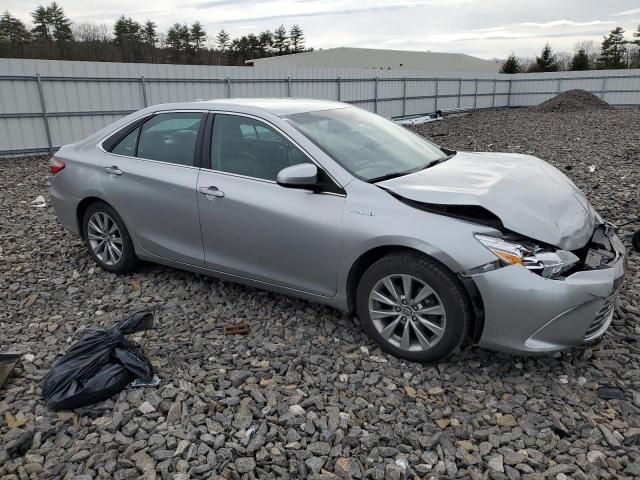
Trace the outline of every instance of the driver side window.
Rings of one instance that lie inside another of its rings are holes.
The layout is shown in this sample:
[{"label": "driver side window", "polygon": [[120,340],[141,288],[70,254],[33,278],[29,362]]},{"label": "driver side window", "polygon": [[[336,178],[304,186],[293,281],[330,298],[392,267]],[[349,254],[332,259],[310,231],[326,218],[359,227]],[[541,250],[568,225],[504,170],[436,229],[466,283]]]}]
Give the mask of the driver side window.
[{"label": "driver side window", "polygon": [[223,114],[216,114],[212,131],[211,166],[214,170],[256,178],[275,181],[279,171],[289,166],[309,162],[308,157],[277,131],[265,123],[246,117]]}]

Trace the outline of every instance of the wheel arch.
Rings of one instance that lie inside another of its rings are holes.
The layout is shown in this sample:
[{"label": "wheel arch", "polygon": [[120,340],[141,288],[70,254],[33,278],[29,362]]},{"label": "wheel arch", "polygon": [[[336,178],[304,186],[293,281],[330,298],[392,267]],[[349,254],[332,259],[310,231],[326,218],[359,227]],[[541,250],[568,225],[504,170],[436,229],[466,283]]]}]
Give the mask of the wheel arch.
[{"label": "wheel arch", "polygon": [[375,247],[365,252],[358,257],[352,265],[347,276],[346,290],[347,298],[347,308],[350,313],[355,313],[356,307],[356,293],[359,282],[365,272],[369,267],[382,258],[390,254],[403,252],[412,253],[425,257],[445,270],[450,273],[455,282],[460,286],[465,294],[469,310],[472,316],[472,326],[471,337],[475,343],[481,335],[484,324],[484,307],[480,293],[472,279],[468,277],[463,277],[456,273],[448,266],[437,258],[418,249],[402,245],[384,245]]},{"label": "wheel arch", "polygon": [[84,239],[83,222],[83,218],[86,211],[89,207],[91,205],[98,202],[107,204],[112,208],[114,207],[102,198],[95,196],[88,196],[81,200],[78,204],[76,208],[76,218],[78,229],[79,235]]}]

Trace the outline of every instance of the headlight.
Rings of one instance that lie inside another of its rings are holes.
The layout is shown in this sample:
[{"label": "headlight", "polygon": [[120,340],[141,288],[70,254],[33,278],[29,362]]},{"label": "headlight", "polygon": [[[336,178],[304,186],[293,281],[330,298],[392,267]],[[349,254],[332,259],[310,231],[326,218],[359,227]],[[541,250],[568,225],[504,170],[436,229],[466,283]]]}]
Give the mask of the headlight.
[{"label": "headlight", "polygon": [[547,278],[552,278],[562,273],[568,269],[580,259],[571,252],[563,250],[553,250],[545,249],[531,243],[524,244],[498,237],[476,234],[476,239],[495,254],[501,261],[508,265],[520,265],[535,273]]}]

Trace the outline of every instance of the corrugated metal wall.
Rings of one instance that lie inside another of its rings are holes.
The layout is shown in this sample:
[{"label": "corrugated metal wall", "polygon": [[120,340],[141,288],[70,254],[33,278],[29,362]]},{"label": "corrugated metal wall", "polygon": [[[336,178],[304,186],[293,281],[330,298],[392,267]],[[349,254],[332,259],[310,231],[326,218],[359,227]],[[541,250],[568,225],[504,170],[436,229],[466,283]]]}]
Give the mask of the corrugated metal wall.
[{"label": "corrugated metal wall", "polygon": [[640,104],[640,70],[627,70],[505,75],[495,74],[437,74],[433,72],[331,68],[264,68],[139,64],[8,59],[0,59],[0,154],[35,152],[77,141],[126,114],[152,104],[229,97],[307,97],[345,101],[387,117],[397,117],[429,113],[438,109],[447,110],[536,105],[562,91],[579,88],[597,93],[609,103],[619,105]]}]

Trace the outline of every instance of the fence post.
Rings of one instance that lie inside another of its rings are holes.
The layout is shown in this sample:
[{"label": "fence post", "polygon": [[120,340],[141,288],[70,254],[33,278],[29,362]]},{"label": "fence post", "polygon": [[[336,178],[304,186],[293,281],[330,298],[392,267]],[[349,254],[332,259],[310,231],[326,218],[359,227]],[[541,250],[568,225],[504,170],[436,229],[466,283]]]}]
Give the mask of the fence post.
[{"label": "fence post", "polygon": [[142,93],[143,99],[143,106],[146,107],[148,106],[147,92],[146,91],[145,78],[143,74],[140,78],[141,84]]},{"label": "fence post", "polygon": [[403,77],[403,96],[402,113],[402,117],[406,116],[406,112],[407,92],[407,77]]},{"label": "fence post", "polygon": [[461,105],[462,87],[462,81],[463,83],[462,77],[460,77],[458,85],[458,91],[457,108],[460,109]]},{"label": "fence post", "polygon": [[50,129],[47,113],[45,99],[43,90],[42,86],[42,82],[39,72],[36,75],[37,82],[37,86],[41,105],[41,109],[48,145],[48,150],[50,154],[53,154],[53,147]]},{"label": "fence post", "polygon": [[558,95],[561,91],[562,78],[560,78],[558,79],[557,90]]},{"label": "fence post", "polygon": [[232,90],[231,81],[230,77],[227,76],[226,78],[227,90],[227,97],[230,98],[232,97]]},{"label": "fence post", "polygon": [[435,109],[433,110],[437,111],[438,109],[438,101],[439,79],[440,78],[436,77],[435,82]]},{"label": "fence post", "polygon": [[474,101],[474,105],[473,109],[476,110],[477,106],[477,102],[478,86],[478,80],[476,77],[475,82]]},{"label": "fence post", "polygon": [[375,77],[374,82],[374,112],[377,113],[378,111],[378,77]]},{"label": "fence post", "polygon": [[509,83],[507,95],[508,96],[507,103],[507,107],[510,107],[511,105],[511,97],[512,83],[512,79],[509,79]]},{"label": "fence post", "polygon": [[603,78],[600,98],[603,99],[606,92],[606,88],[607,76],[603,77]]},{"label": "fence post", "polygon": [[291,79],[289,75],[287,78],[287,93],[288,97],[289,97],[293,96],[290,94],[292,93],[291,88]]},{"label": "fence post", "polygon": [[337,100],[340,101],[342,100],[341,89],[341,77],[338,76],[336,80],[337,82]]},{"label": "fence post", "polygon": [[493,86],[492,101],[492,108],[496,107],[495,106],[496,90],[497,82],[497,78],[494,78]]}]

